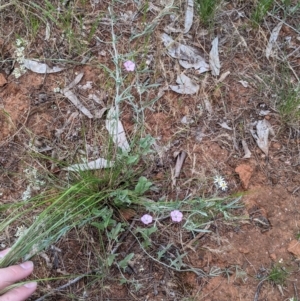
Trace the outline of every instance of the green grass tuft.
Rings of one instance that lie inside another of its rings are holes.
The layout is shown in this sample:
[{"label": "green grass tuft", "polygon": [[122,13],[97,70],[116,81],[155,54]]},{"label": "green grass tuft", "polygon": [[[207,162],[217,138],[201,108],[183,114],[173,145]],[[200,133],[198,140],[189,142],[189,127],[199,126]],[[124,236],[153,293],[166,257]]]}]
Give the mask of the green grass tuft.
[{"label": "green grass tuft", "polygon": [[258,26],[264,18],[269,10],[272,8],[274,1],[275,0],[258,0],[255,7],[253,12],[251,16],[251,20],[253,21],[254,26]]},{"label": "green grass tuft", "polygon": [[211,25],[214,19],[216,10],[218,5],[220,2],[220,0],[196,0],[195,3],[196,9],[200,18],[201,21],[207,26]]},{"label": "green grass tuft", "polygon": [[272,283],[276,285],[284,285],[286,281],[288,276],[288,272],[282,267],[278,265],[274,265],[269,273],[268,278],[268,280]]}]

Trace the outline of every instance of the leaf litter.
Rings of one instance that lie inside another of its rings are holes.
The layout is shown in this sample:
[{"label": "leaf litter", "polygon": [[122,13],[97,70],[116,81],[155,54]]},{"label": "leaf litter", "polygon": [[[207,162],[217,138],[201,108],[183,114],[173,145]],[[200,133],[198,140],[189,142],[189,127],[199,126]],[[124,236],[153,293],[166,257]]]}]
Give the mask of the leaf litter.
[{"label": "leaf litter", "polygon": [[184,69],[193,68],[196,70],[200,73],[203,73],[208,71],[209,70],[209,66],[205,61],[203,57],[201,56],[199,51],[195,48],[181,44],[178,42],[173,40],[168,34],[164,33],[160,36],[164,44],[167,49],[169,55],[174,58],[179,59],[179,63]]},{"label": "leaf litter", "polygon": [[94,117],[88,109],[83,105],[75,94],[75,93],[70,90],[71,89],[75,87],[81,80],[83,77],[84,73],[79,73],[71,83],[63,89],[61,91],[62,94],[72,102],[74,106],[78,109],[85,115],[89,118],[91,119]]},{"label": "leaf litter", "polygon": [[[269,134],[275,135],[272,127],[270,123],[265,119],[252,123],[251,126],[250,131],[258,146],[265,154],[267,157],[268,155],[269,147],[268,140]],[[256,131],[254,130],[253,126],[256,126]]]},{"label": "leaf litter", "polygon": [[123,125],[119,119],[119,114],[118,110],[114,107],[112,107],[108,112],[105,124],[106,124],[106,128],[112,138],[114,143],[124,151],[129,152],[130,148]]},{"label": "leaf litter", "polygon": [[278,36],[283,24],[283,22],[279,22],[272,31],[271,36],[270,36],[268,44],[266,48],[266,56],[269,60],[269,57],[273,55],[274,53],[273,49],[276,43]]},{"label": "leaf litter", "polygon": [[186,34],[190,29],[193,23],[194,5],[194,0],[188,0],[187,3],[187,7],[185,15],[184,31],[182,31]]},{"label": "leaf litter", "polygon": [[176,83],[179,85],[171,85],[169,86],[171,90],[177,93],[182,94],[194,94],[198,92],[200,87],[196,84],[192,82],[192,80],[183,73],[181,73],[181,74],[177,76]]},{"label": "leaf litter", "polygon": [[216,37],[212,42],[212,47],[209,56],[209,63],[212,74],[212,75],[217,76],[219,76],[220,72],[221,65],[220,64],[218,49],[218,37]]},{"label": "leaf litter", "polygon": [[55,66],[51,68],[46,64],[33,60],[28,59],[24,59],[23,62],[23,64],[25,67],[33,72],[40,74],[47,74],[60,72],[64,70],[66,69],[61,67]]},{"label": "leaf litter", "polygon": [[251,152],[248,147],[247,143],[243,138],[242,142],[242,146],[245,154],[243,157],[243,159],[250,158],[251,156]]},{"label": "leaf litter", "polygon": [[80,171],[93,170],[105,168],[110,168],[114,165],[114,161],[109,161],[103,158],[99,158],[97,159],[92,161],[86,162],[88,163],[74,164],[69,166],[65,168],[63,168],[63,170],[68,171]]}]

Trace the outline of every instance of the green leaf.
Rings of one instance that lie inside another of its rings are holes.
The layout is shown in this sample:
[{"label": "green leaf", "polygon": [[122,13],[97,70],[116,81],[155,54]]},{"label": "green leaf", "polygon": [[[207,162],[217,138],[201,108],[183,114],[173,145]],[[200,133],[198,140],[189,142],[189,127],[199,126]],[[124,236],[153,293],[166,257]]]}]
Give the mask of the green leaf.
[{"label": "green leaf", "polygon": [[149,135],[148,135],[145,137],[140,139],[139,145],[143,150],[142,152],[144,156],[145,155],[148,153],[153,152],[150,149],[150,147],[154,144],[155,140],[154,138]]},{"label": "green leaf", "polygon": [[143,177],[140,177],[137,184],[135,188],[135,192],[139,195],[143,195],[146,191],[148,191],[151,186],[152,186],[152,182],[148,181],[148,179],[147,178],[142,176]]},{"label": "green leaf", "polygon": [[136,164],[139,160],[139,155],[132,155],[128,156],[126,163],[129,165],[131,165]]},{"label": "green leaf", "polygon": [[116,254],[110,254],[107,259],[107,263],[109,267],[113,264],[114,261],[116,256],[118,255]]},{"label": "green leaf", "polygon": [[163,246],[163,249],[157,253],[158,257],[157,259],[160,260],[162,257],[168,250],[172,245],[170,242],[165,248]]},{"label": "green leaf", "polygon": [[119,266],[124,269],[128,266],[128,262],[134,257],[134,253],[131,253],[129,254],[122,260],[118,263]]},{"label": "green leaf", "polygon": [[110,239],[117,240],[119,234],[125,230],[122,228],[122,224],[120,223],[118,223],[116,227],[112,229],[110,233],[108,233],[108,236]]}]

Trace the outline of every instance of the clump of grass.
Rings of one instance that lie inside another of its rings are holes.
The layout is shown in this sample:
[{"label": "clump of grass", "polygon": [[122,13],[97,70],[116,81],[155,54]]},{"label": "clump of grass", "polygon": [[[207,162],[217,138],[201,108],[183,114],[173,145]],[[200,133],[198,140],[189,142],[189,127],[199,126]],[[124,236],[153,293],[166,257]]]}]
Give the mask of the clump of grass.
[{"label": "clump of grass", "polygon": [[279,111],[282,117],[282,120],[286,123],[293,126],[299,126],[300,116],[300,86],[296,86],[296,87],[291,84],[288,84],[286,90],[282,92],[281,98],[281,102],[279,104]]},{"label": "clump of grass", "polygon": [[289,70],[286,65],[282,65],[279,70],[280,74],[280,78],[278,78],[277,82],[276,80],[277,84],[274,88],[276,92],[277,89],[277,97],[276,106],[281,116],[282,121],[288,125],[294,127],[299,127],[300,117],[300,84],[295,81],[293,76]]},{"label": "clump of grass", "polygon": [[219,5],[220,0],[196,0],[195,3],[196,9],[200,18],[200,19],[206,26],[211,25],[213,20],[214,20],[215,14],[217,7],[218,3]]},{"label": "clump of grass", "polygon": [[288,276],[288,272],[282,267],[278,265],[274,265],[269,273],[268,277],[267,278],[270,282],[276,285],[284,285],[286,281]]},{"label": "clump of grass", "polygon": [[[142,204],[141,197],[149,188],[141,190],[141,183],[145,178],[139,178],[140,170],[134,169],[133,164],[128,164],[128,158],[125,156],[121,156],[116,163],[114,167],[109,170],[101,171],[100,174],[96,172],[81,172],[70,175],[69,184],[64,183],[54,191],[47,192],[28,201],[19,203],[15,206],[10,205],[10,209],[15,208],[14,212],[0,223],[0,232],[4,231],[7,227],[16,221],[33,212],[38,212],[32,223],[19,238],[12,247],[12,251],[0,261],[0,266],[3,267],[13,264],[21,258],[28,259],[41,251],[46,249],[52,244],[56,242],[73,228],[80,227],[97,222],[96,224],[99,229],[108,231],[117,224],[113,216],[116,208],[121,208],[133,204]],[[8,206],[0,206],[0,212],[6,210]],[[120,233],[115,233],[115,237]]]},{"label": "clump of grass", "polygon": [[254,25],[257,26],[258,26],[266,15],[268,11],[272,8],[274,1],[275,0],[258,0],[256,3],[256,5],[253,12],[252,11],[251,20],[252,20]]}]

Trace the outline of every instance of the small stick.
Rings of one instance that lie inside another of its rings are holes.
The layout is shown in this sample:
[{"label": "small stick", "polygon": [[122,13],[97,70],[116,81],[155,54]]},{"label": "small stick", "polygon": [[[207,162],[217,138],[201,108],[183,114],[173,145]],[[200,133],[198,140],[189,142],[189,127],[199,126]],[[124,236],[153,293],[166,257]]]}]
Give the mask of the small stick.
[{"label": "small stick", "polygon": [[293,286],[294,284],[294,289],[295,293],[296,301],[299,301],[298,297],[297,288],[294,282]]},{"label": "small stick", "polygon": [[254,298],[254,301],[258,301],[258,299],[261,287],[262,287],[263,283],[266,279],[266,278],[262,280],[261,280],[258,285],[256,291]]}]

